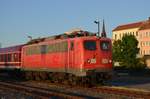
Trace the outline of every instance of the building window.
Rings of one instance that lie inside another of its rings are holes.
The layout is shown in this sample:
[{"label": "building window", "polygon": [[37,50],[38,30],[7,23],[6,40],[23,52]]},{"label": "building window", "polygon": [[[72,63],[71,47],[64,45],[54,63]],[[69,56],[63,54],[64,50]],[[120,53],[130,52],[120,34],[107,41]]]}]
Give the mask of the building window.
[{"label": "building window", "polygon": [[121,34],[119,34],[120,38],[121,40]]},{"label": "building window", "polygon": [[140,38],[142,38],[142,34],[140,34]]},{"label": "building window", "polygon": [[148,37],[148,32],[146,32],[146,37]]},{"label": "building window", "polygon": [[143,46],[145,46],[145,42],[143,42]]},{"label": "building window", "polygon": [[136,36],[138,36],[138,32],[136,32]]},{"label": "building window", "polygon": [[145,50],[143,50],[143,55],[145,55]]},{"label": "building window", "polygon": [[146,43],[146,46],[150,45],[149,44],[148,40]]},{"label": "building window", "polygon": [[146,37],[146,31],[144,34],[144,37]]},{"label": "building window", "polygon": [[142,41],[140,44],[142,48]]},{"label": "building window", "polygon": [[115,34],[115,40],[117,40],[117,34]]},{"label": "building window", "polygon": [[148,34],[149,38],[150,36],[150,31]]}]

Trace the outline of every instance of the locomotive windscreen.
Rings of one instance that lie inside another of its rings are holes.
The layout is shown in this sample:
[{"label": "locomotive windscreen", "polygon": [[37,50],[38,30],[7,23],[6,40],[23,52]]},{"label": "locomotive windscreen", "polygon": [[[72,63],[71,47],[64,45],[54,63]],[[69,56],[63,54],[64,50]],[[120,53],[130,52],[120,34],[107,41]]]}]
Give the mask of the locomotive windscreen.
[{"label": "locomotive windscreen", "polygon": [[108,51],[110,48],[110,42],[106,41],[102,41],[101,40],[100,45],[101,50]]},{"label": "locomotive windscreen", "polygon": [[92,40],[86,40],[88,41],[84,41],[84,48],[87,50],[96,50],[96,41]]}]

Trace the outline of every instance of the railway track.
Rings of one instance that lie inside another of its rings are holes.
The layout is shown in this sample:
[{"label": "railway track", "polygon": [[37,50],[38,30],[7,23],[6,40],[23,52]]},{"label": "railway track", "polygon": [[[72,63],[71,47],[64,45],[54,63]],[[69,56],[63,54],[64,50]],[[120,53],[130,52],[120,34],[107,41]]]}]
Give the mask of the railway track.
[{"label": "railway track", "polygon": [[[53,89],[62,90],[67,92],[68,93],[76,94],[76,95],[80,96],[84,96],[84,98],[95,98],[110,99],[111,96],[111,99],[150,99],[150,91],[136,89],[130,88],[118,87],[104,86],[89,88],[77,86],[69,86],[60,84],[56,84],[52,83],[53,84],[47,83],[52,87],[53,85]],[[44,85],[43,83],[42,83],[38,85],[42,87],[42,85]],[[46,83],[46,85],[45,88],[47,85]]]},{"label": "railway track", "polygon": [[53,98],[58,99],[56,98],[67,99],[83,99],[87,97],[85,96],[79,96],[74,94],[68,93],[64,93],[53,90],[48,89],[39,87],[35,87],[29,86],[22,84],[11,82],[6,82],[0,81],[0,89],[4,90],[8,90],[12,92],[13,90],[13,92],[17,92],[28,95],[35,97],[38,97],[40,99],[48,99]]},{"label": "railway track", "polygon": [[70,99],[98,99],[96,98],[105,99],[150,99],[150,91],[141,90],[137,89],[125,88],[117,87],[105,86],[89,88],[73,86],[69,86],[60,84],[48,83],[42,82],[38,82],[34,81],[29,83],[22,83],[11,81],[0,81],[0,89],[17,91],[17,92],[29,95],[35,97],[37,97],[41,99],[49,99],[50,97],[53,98]]},{"label": "railway track", "polygon": [[92,90],[98,93],[104,93],[105,94],[106,93],[111,95],[111,94],[120,96],[121,97],[130,97],[132,99],[150,99],[150,91],[141,90],[137,89],[125,88],[121,87],[123,88],[119,87],[100,87],[98,88],[93,88]]}]

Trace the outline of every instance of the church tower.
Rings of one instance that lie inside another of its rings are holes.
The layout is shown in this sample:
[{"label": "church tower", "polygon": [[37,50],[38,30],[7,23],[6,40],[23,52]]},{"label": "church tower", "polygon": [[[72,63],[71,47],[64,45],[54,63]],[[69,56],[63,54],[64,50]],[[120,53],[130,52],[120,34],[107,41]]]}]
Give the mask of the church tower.
[{"label": "church tower", "polygon": [[103,19],[103,24],[102,28],[101,37],[107,37],[105,29],[105,24]]}]

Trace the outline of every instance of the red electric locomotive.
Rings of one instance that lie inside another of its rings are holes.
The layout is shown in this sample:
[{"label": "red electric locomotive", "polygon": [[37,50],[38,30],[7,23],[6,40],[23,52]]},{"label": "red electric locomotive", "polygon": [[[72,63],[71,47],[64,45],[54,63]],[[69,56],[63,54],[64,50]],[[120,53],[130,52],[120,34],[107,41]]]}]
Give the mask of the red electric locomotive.
[{"label": "red electric locomotive", "polygon": [[[24,45],[19,47],[19,53],[21,52],[18,57],[21,63],[20,68],[22,75],[24,74],[27,79],[50,79],[53,81],[66,81],[66,80],[72,83],[76,82],[91,83],[99,83],[109,79],[112,73],[112,56],[111,41],[109,38],[103,37],[98,37],[93,34],[90,33],[85,31],[76,31],[71,34],[67,34],[61,35],[45,38],[31,40],[31,41]],[[12,57],[14,56],[9,56]]]}]

